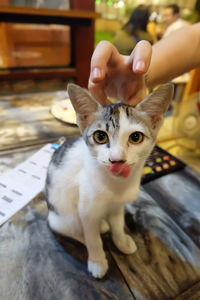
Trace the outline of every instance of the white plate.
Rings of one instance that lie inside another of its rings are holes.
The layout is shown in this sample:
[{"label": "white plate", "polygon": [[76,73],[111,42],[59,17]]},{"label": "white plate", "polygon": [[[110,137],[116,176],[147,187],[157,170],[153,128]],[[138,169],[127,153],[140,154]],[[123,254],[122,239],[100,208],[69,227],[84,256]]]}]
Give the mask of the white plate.
[{"label": "white plate", "polygon": [[63,122],[73,124],[75,125],[76,123],[76,114],[72,105],[70,99],[65,99],[67,100],[57,101],[52,105],[51,110],[52,115],[57,119]]}]

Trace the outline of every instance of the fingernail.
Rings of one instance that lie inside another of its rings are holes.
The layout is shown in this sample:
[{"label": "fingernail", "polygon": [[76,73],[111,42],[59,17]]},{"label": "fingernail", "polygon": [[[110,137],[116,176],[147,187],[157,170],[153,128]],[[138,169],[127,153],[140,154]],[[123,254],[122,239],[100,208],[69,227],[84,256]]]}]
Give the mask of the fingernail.
[{"label": "fingernail", "polygon": [[92,72],[93,78],[101,78],[102,76],[101,70],[99,68],[95,67]]},{"label": "fingernail", "polygon": [[145,71],[145,63],[142,61],[137,61],[135,65],[134,66],[134,71]]}]

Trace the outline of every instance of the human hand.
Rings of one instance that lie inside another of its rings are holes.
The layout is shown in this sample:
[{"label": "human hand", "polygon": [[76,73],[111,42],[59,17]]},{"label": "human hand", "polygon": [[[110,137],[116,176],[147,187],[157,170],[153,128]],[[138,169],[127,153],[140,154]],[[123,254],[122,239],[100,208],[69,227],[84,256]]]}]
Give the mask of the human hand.
[{"label": "human hand", "polygon": [[134,105],[141,101],[146,95],[146,89],[144,75],[148,70],[150,63],[152,51],[151,44],[146,41],[139,41],[130,56],[126,56],[120,55],[116,48],[108,41],[101,41],[97,46],[92,56],[91,63],[91,71],[88,86],[89,90],[96,100],[100,102],[102,105],[106,105],[110,103],[108,97],[117,99],[131,105]]}]

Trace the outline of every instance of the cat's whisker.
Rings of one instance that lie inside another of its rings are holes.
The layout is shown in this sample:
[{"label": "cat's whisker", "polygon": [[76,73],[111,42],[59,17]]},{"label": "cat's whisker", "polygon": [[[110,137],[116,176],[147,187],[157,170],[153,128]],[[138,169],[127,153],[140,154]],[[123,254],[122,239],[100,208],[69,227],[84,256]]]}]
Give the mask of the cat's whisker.
[{"label": "cat's whisker", "polygon": [[101,161],[102,164],[106,166],[110,166],[111,164],[109,162],[105,161]]},{"label": "cat's whisker", "polygon": [[148,154],[148,157],[145,153],[144,155],[140,154],[139,157],[139,159],[145,159],[146,161],[151,160],[151,158]]}]

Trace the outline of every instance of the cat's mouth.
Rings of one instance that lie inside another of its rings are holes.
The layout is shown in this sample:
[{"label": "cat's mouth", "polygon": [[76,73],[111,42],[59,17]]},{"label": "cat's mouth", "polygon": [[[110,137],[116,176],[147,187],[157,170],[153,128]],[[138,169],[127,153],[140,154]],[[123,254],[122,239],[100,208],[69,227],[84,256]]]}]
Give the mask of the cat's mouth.
[{"label": "cat's mouth", "polygon": [[131,166],[125,163],[115,163],[111,165],[108,168],[108,169],[112,174],[113,175],[115,176],[127,178],[130,175],[131,171]]}]

